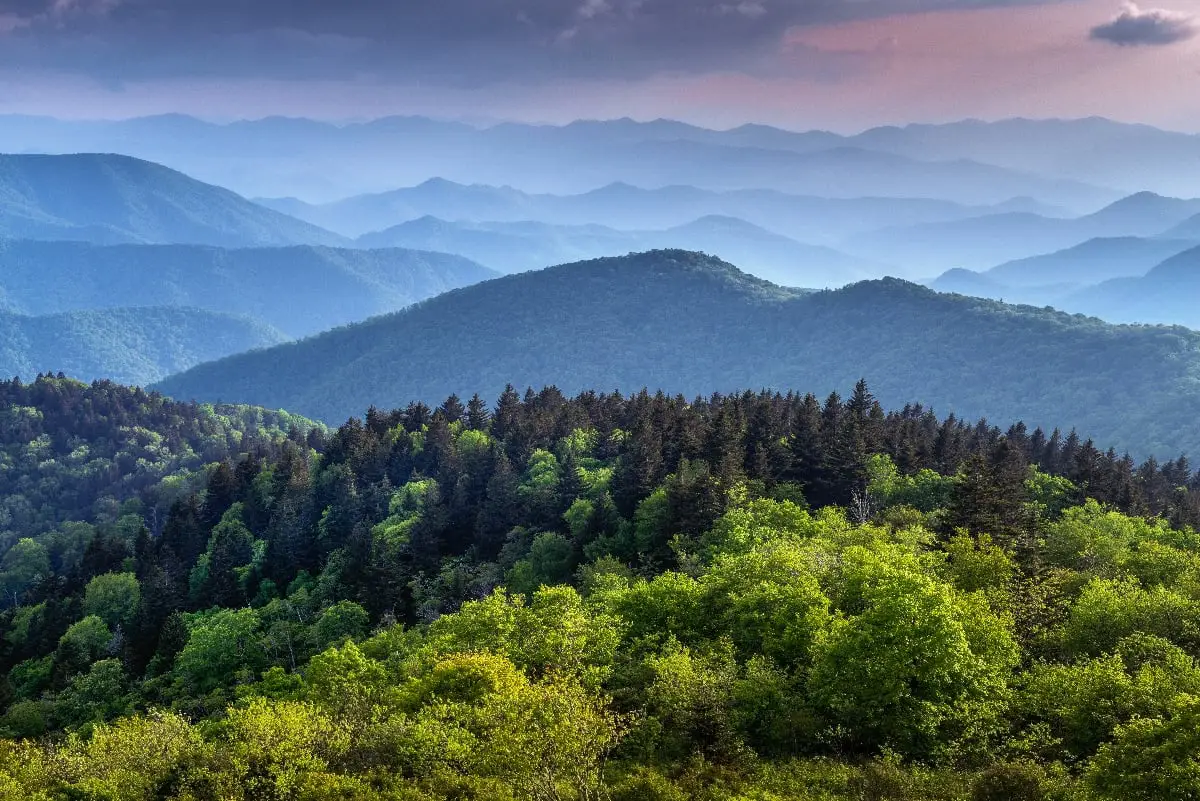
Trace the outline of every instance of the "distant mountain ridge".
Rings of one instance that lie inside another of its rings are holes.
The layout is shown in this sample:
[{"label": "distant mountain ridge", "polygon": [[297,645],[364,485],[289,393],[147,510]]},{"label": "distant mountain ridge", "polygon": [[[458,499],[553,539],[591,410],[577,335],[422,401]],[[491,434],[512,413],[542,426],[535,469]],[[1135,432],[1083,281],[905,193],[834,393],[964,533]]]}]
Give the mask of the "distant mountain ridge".
[{"label": "distant mountain ridge", "polygon": [[841,285],[887,271],[885,267],[820,246],[807,245],[736,218],[711,215],[662,231],[620,231],[602,226],[560,226],[536,222],[450,222],[429,216],[361,237],[355,243],[367,247],[403,247],[459,254],[504,272],[518,272],[570,262],[656,249],[681,249],[703,251],[740,262],[750,273],[786,286],[822,288]]},{"label": "distant mountain ridge", "polygon": [[286,339],[282,333],[249,318],[186,308],[141,307],[94,310],[32,317],[0,311],[0,374],[30,379],[38,373],[63,373],[81,380],[109,379],[124,384],[144,385],[204,361],[280,343]]},{"label": "distant mountain ridge", "polygon": [[253,203],[224,188],[209,185],[155,163],[125,156],[106,154],[54,155],[0,155],[0,238],[85,241],[101,244],[130,243],[187,243],[231,247],[270,246],[301,244],[333,245],[346,242],[341,236]]},{"label": "distant mountain ridge", "polygon": [[1012,285],[1025,286],[1053,283],[1070,284],[1093,284],[1114,278],[1143,275],[1162,261],[1197,244],[1184,240],[1152,239],[1127,236],[1095,238],[1065,250],[1001,264],[986,271],[985,275],[996,281]]},{"label": "distant mountain ridge", "polygon": [[293,337],[304,336],[394,310],[454,288],[495,277],[493,271],[459,256],[396,249],[374,250],[303,246],[229,249],[192,245],[128,245],[100,246],[76,242],[0,241],[0,308],[36,315],[123,306],[182,306],[250,316]]},{"label": "distant mountain ridge", "polygon": [[803,293],[758,280],[717,259],[681,251],[661,251],[562,266],[501,278],[442,295],[412,308],[299,342],[206,364],[160,382],[157,388],[176,398],[249,402],[335,421],[371,404],[383,407],[474,392],[492,395],[509,382],[522,386],[553,383],[569,393],[585,388],[635,390],[644,386],[692,395],[749,386],[833,391],[867,374],[885,405],[916,397],[940,410],[1006,425],[1017,419],[1046,427],[1075,425],[1097,435],[1100,446],[1160,455],[1200,449],[1200,435],[1189,423],[1200,411],[1200,334],[1184,330],[1111,326],[1094,319],[937,293],[894,279],[859,283],[837,291]]},{"label": "distant mountain ridge", "polygon": [[1063,307],[1120,322],[1141,323],[1166,323],[1184,325],[1193,329],[1200,328],[1200,245],[1171,256],[1141,277],[1131,278],[1118,278],[1078,290],[1062,300]]},{"label": "distant mountain ridge", "polygon": [[1068,249],[1095,238],[1156,237],[1175,239],[1200,239],[1200,225],[1196,226],[1195,238],[1180,232],[1179,224],[1200,211],[1200,201],[1169,198],[1143,192],[1122,199],[1093,213],[1076,218],[1050,218],[1027,212],[1006,213],[908,226],[892,226],[848,239],[838,247],[849,253],[871,259],[880,259],[886,253],[894,264],[927,274],[953,268],[964,268],[979,271],[1001,263]]},{"label": "distant mountain ridge", "polygon": [[828,245],[849,235],[894,225],[961,219],[1005,211],[1031,212],[1051,216],[1061,211],[1030,198],[1014,198],[997,205],[972,206],[934,199],[869,197],[829,198],[753,189],[718,192],[682,185],[648,189],[621,182],[609,183],[597,189],[574,195],[535,194],[506,186],[464,185],[436,177],[414,186],[317,205],[290,198],[257,198],[256,202],[348,236],[357,237],[428,216],[450,221],[522,222],[531,220],[558,225],[598,224],[622,230],[671,228],[711,215],[737,218],[800,241]]},{"label": "distant mountain ridge", "polygon": [[[616,179],[642,185],[690,184],[710,189],[761,188],[834,196],[913,194],[963,202],[997,202],[1022,194],[1082,211],[1141,188],[1177,195],[1196,183],[1195,158],[1198,139],[1101,120],[977,123],[875,130],[852,136],[748,126],[730,131],[714,131],[678,122],[617,120],[549,126],[508,123],[485,127],[413,117],[391,118],[339,126],[305,120],[275,118],[218,125],[176,115],[105,123],[64,123],[34,118],[9,118],[0,137],[0,147],[15,151],[64,152],[115,150],[153,160],[251,195],[329,199],[414,184],[437,175],[457,181],[519,185],[534,192],[579,192]],[[1172,153],[1174,169],[1160,154]]]}]

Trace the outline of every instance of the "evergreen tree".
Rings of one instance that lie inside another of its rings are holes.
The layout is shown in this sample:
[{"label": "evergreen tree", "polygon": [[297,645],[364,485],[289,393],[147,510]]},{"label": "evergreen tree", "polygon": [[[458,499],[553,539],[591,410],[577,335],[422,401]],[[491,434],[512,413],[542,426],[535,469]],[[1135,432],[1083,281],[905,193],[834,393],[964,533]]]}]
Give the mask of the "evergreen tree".
[{"label": "evergreen tree", "polygon": [[472,430],[483,431],[487,431],[490,426],[491,413],[485,402],[476,392],[467,404],[467,427]]}]

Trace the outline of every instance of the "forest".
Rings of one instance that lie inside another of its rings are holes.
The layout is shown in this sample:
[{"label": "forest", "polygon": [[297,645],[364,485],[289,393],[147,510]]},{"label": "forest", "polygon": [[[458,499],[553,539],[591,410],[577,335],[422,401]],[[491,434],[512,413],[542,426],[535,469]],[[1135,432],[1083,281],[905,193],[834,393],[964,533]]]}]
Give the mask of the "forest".
[{"label": "forest", "polygon": [[783,391],[800,387],[823,398],[869,375],[875,395],[891,410],[917,400],[939,412],[1051,429],[1076,427],[1121,452],[1164,460],[1200,450],[1200,432],[1191,424],[1200,413],[1200,333],[1175,326],[1120,326],[1057,311],[943,294],[895,278],[861,282],[835,291],[812,292],[776,286],[714,256],[676,249],[600,259],[499,278],[439,295],[396,312],[267,349],[233,355],[166,378],[152,386],[173,398],[236,402],[289,410],[336,426],[370,406],[391,407],[419,400],[436,405],[450,395],[497,397],[509,382],[521,387],[553,384],[566,392],[650,389],[688,396],[766,387]]},{"label": "forest", "polygon": [[939,417],[918,404],[886,412],[863,380],[843,395],[755,392],[695,397],[507,388],[494,403],[477,396],[368,412],[334,429],[282,412],[175,402],[142,390],[49,376],[0,382],[0,706],[0,799],[346,799],[544,801],[716,801],[1193,799],[1200,795],[1200,481],[1185,458],[1139,463],[1076,434]]}]

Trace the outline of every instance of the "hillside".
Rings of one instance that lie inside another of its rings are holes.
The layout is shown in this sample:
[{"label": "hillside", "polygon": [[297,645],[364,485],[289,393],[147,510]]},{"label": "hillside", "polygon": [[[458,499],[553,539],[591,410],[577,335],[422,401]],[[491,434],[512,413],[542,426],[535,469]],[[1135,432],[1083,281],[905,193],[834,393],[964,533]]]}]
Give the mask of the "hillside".
[{"label": "hillside", "polygon": [[457,256],[396,249],[376,250],[342,249],[308,246],[230,249],[191,245],[132,245],[98,246],[85,243],[16,241],[0,243],[0,308],[31,315],[126,306],[183,306],[249,316],[296,338],[398,309],[444,291],[495,277],[491,270]]},{"label": "hillside", "polygon": [[144,385],[196,364],[236,353],[280,343],[287,338],[278,331],[248,318],[186,308],[142,307],[81,311],[32,317],[0,312],[0,375],[30,378],[39,373],[62,373],[81,380],[107,379],[128,384]]},{"label": "hillside", "polygon": [[179,495],[205,483],[210,465],[260,447],[270,450],[294,431],[302,436],[321,427],[299,416],[251,407],[215,406],[177,403],[142,390],[101,381],[88,385],[73,379],[47,376],[24,382],[0,380],[0,461],[20,468],[0,472],[0,516],[7,521],[0,551],[13,545],[12,536],[33,537],[53,531],[60,524],[70,521],[93,523],[111,519],[111,512],[124,503],[126,511],[140,510],[152,525],[165,518]]},{"label": "hillside", "polygon": [[736,218],[712,215],[664,230],[621,231],[597,225],[564,226],[537,222],[454,222],[426,217],[361,237],[355,242],[365,247],[403,247],[456,253],[504,272],[519,272],[558,264],[657,249],[680,249],[713,253],[735,262],[754,275],[788,286],[822,287],[841,286],[868,275],[883,273],[886,268],[826,247],[805,244]]},{"label": "hillside", "polygon": [[645,386],[693,395],[746,386],[832,390],[870,374],[879,397],[889,405],[915,397],[943,412],[986,417],[1002,425],[1021,418],[1031,425],[1078,427],[1091,433],[1103,445],[1145,453],[1200,452],[1200,437],[1189,423],[1200,409],[1200,335],[1178,329],[1127,328],[1053,312],[947,295],[893,279],[860,283],[841,290],[806,294],[756,280],[717,259],[671,250],[570,265],[499,279],[443,295],[410,309],[296,343],[203,366],[161,382],[160,389],[174,397],[247,402],[337,421],[370,404],[391,405],[412,398],[433,400],[451,393],[498,392],[508,381],[520,386],[554,383],[567,392],[587,387],[635,390]]},{"label": "hillside", "polygon": [[190,243],[234,247],[309,244],[334,245],[346,241],[337,235],[253,203],[228,190],[206,184],[158,164],[124,156],[103,154],[52,155],[0,155],[0,237],[48,240],[75,240],[99,243]]}]

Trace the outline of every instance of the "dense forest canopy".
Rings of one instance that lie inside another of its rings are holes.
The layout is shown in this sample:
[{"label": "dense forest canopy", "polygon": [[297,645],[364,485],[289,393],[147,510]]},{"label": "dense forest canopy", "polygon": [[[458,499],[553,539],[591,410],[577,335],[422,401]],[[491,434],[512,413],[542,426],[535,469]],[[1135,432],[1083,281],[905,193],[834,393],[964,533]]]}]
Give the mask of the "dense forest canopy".
[{"label": "dense forest canopy", "polygon": [[161,382],[157,388],[176,398],[246,403],[289,410],[336,425],[372,404],[384,408],[418,399],[432,404],[451,394],[496,396],[510,380],[519,386],[553,383],[570,393],[591,389],[635,391],[643,387],[691,396],[746,387],[805,388],[822,395],[851,385],[865,373],[877,394],[892,409],[918,398],[943,414],[989,419],[1005,427],[1019,420],[1045,429],[1078,427],[1108,446],[1162,459],[1200,451],[1200,433],[1192,423],[1200,414],[1200,334],[1180,328],[1119,326],[1048,310],[947,295],[894,279],[864,282],[835,291],[807,293],[771,285],[711,256],[683,251],[658,251],[556,267],[498,279],[451,292],[399,312],[302,341],[206,364]]},{"label": "dense forest canopy", "polygon": [[[332,431],[257,410],[203,408],[120,387],[47,378],[4,385],[4,481],[40,515],[6,518],[0,646],[4,742],[0,744],[0,798],[207,799],[745,799],[1188,799],[1200,792],[1195,742],[1200,687],[1199,484],[1186,460],[1138,464],[1072,435],[938,418],[919,405],[886,412],[862,381],[845,397],[759,392],[703,397],[504,391],[493,406],[477,397],[368,413]],[[100,443],[94,460],[74,456],[81,443]]]}]

